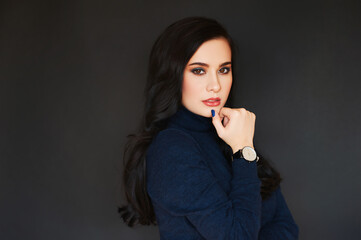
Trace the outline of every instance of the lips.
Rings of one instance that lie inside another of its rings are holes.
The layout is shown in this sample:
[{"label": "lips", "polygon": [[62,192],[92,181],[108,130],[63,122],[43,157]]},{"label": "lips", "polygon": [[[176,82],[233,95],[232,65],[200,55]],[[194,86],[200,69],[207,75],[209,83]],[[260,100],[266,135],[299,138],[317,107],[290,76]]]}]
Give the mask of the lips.
[{"label": "lips", "polygon": [[209,98],[209,99],[202,101],[205,102],[211,102],[220,101],[220,98]]},{"label": "lips", "polygon": [[210,98],[206,100],[201,101],[206,105],[211,107],[218,106],[220,103],[220,98]]}]

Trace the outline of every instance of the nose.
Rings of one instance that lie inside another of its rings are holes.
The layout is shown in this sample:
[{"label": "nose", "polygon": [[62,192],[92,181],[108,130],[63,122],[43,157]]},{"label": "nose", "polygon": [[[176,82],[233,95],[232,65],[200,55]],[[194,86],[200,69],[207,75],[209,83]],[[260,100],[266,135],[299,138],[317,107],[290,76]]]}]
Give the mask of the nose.
[{"label": "nose", "polygon": [[214,74],[210,74],[208,80],[207,87],[207,91],[212,91],[216,92],[220,91],[221,87],[217,73],[212,73]]}]

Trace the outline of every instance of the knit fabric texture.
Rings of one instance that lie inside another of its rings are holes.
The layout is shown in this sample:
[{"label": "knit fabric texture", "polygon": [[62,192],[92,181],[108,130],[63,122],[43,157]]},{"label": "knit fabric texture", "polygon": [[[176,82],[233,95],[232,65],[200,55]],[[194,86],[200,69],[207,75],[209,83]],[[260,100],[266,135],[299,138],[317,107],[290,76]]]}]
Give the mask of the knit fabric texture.
[{"label": "knit fabric texture", "polygon": [[169,119],[167,127],[156,135],[149,146],[146,156],[146,175],[147,191],[153,204],[161,240],[176,240],[215,239],[219,240],[248,239],[286,240],[298,239],[298,227],[294,220],[283,196],[279,186],[268,199],[262,201],[260,190],[261,182],[258,177],[256,161],[250,162],[240,158],[236,158],[231,162],[227,160],[220,147],[219,138],[212,123],[212,118],[199,115],[192,112],[182,105],[174,115]]}]

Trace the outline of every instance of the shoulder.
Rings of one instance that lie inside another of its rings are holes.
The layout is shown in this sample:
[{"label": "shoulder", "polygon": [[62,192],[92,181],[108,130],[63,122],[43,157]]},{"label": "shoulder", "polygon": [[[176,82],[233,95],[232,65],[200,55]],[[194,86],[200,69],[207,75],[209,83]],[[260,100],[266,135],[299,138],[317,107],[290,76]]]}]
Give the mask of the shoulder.
[{"label": "shoulder", "polygon": [[154,137],[146,155],[146,159],[147,169],[149,176],[159,177],[156,175],[169,175],[169,173],[175,171],[179,172],[196,166],[200,167],[205,165],[203,157],[204,157],[196,140],[187,132],[173,128],[168,128],[161,131]]},{"label": "shoulder", "polygon": [[159,132],[153,139],[149,150],[149,154],[157,153],[158,154],[166,152],[168,154],[175,154],[180,151],[184,153],[185,152],[190,151],[194,153],[200,151],[200,148],[197,142],[193,137],[193,136],[186,132],[179,129],[173,128],[168,128]]}]

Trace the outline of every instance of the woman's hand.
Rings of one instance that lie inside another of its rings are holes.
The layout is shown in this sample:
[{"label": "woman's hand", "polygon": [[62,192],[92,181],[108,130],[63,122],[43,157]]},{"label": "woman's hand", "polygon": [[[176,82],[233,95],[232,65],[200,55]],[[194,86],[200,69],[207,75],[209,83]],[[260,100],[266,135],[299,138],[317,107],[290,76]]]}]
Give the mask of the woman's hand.
[{"label": "woman's hand", "polygon": [[[246,110],[245,108],[233,108],[224,107],[220,109],[219,113],[215,112],[215,116],[212,118],[212,122],[216,129],[218,136],[226,142],[232,149],[234,153],[246,146],[251,146],[253,149],[253,140],[255,128],[255,121],[256,117],[254,113]],[[223,119],[223,124],[221,123]]]}]

